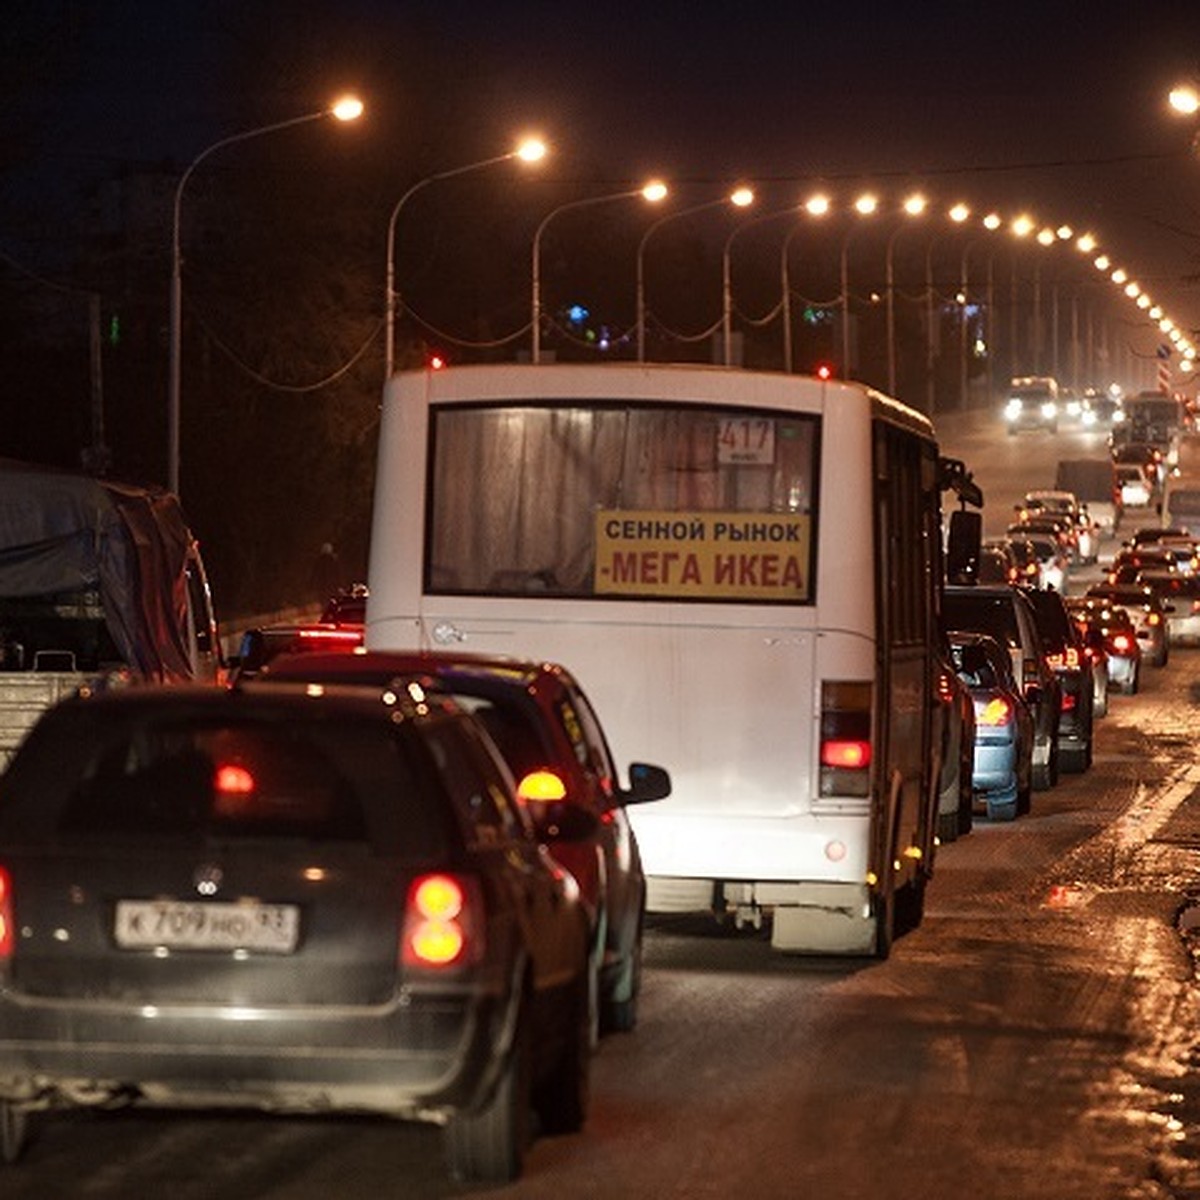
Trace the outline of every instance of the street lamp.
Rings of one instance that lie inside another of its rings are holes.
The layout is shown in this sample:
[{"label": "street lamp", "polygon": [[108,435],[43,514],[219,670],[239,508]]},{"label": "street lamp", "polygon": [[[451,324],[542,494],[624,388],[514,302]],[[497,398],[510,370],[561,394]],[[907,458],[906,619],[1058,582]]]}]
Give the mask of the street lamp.
[{"label": "street lamp", "polygon": [[[857,224],[852,222],[848,227],[841,244],[839,260],[840,264],[840,294],[842,313],[842,373],[844,378],[851,378],[850,349],[850,326],[848,262],[849,242]],[[860,219],[872,216],[878,210],[878,197],[872,193],[868,192],[859,195],[853,203],[853,210]]]},{"label": "street lamp", "polygon": [[[903,225],[897,226],[889,238],[886,251],[887,349],[889,395],[896,397],[896,370],[894,296],[895,291],[894,276],[894,250],[896,240]],[[925,197],[915,192],[903,201],[902,210],[905,216],[915,218],[923,214],[927,206]]]},{"label": "street lamp", "polygon": [[540,161],[547,153],[546,145],[537,138],[529,138],[512,151],[434,174],[415,183],[399,198],[392,211],[388,222],[385,309],[385,383],[392,375],[394,367],[395,327],[398,304],[398,296],[394,285],[395,271],[395,231],[400,212],[410,198],[429,184],[468,173],[517,158],[528,163]]},{"label": "street lamp", "polygon": [[668,195],[668,186],[660,181],[651,181],[641,187],[565,203],[552,210],[542,219],[535,232],[532,248],[531,343],[531,363],[538,364],[541,360],[540,332],[541,318],[540,265],[540,247],[542,235],[552,219],[565,211],[631,198],[640,197],[651,203],[658,203]]},{"label": "street lamp", "polygon": [[793,206],[788,208],[761,215],[736,225],[724,242],[722,258],[723,301],[722,306],[723,354],[724,366],[732,366],[732,301],[731,256],[732,244],[738,234],[750,227],[772,220],[794,215],[803,210],[801,206]]},{"label": "street lamp", "polygon": [[1168,96],[1168,101],[1172,109],[1181,114],[1188,116],[1195,115],[1200,109],[1200,93],[1195,86],[1188,84],[1181,84],[1172,88]]},{"label": "street lamp", "polygon": [[749,187],[741,186],[734,190],[729,196],[692,206],[663,216],[648,227],[640,240],[637,252],[636,315],[637,339],[637,362],[645,362],[645,333],[646,315],[644,277],[644,256],[647,243],[653,233],[669,222],[704,211],[720,207],[728,203],[740,208],[749,206],[754,200],[754,193]]},{"label": "street lamp", "polygon": [[[780,266],[782,299],[784,371],[789,374],[793,372],[793,342],[790,271],[790,250],[793,239],[804,226],[798,221],[787,234],[781,248]],[[829,213],[831,206],[829,199],[824,193],[816,193],[802,204],[802,210],[815,219],[823,218]],[[845,362],[840,373],[844,379],[848,377]]]},{"label": "street lamp", "polygon": [[364,105],[355,97],[343,97],[328,108],[297,117],[255,128],[224,138],[212,144],[194,158],[179,180],[174,195],[172,235],[172,274],[170,300],[168,426],[168,486],[171,493],[179,494],[181,386],[182,301],[182,261],[180,232],[182,199],[186,184],[199,164],[216,151],[233,144],[263,135],[331,116],[342,122],[352,121],[362,115]]}]

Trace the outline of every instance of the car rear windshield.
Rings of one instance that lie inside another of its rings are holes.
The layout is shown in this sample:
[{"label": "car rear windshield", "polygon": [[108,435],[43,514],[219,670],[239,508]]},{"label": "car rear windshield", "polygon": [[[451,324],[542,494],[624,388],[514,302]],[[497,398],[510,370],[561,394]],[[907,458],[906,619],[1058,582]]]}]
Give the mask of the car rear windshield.
[{"label": "car rear windshield", "polygon": [[1015,647],[1020,645],[1020,635],[1014,609],[1015,597],[1009,595],[947,590],[944,599],[944,619],[948,628],[988,633],[1004,646]]},{"label": "car rear windshield", "polygon": [[221,842],[254,839],[358,843],[375,851],[420,859],[443,852],[449,827],[447,802],[433,794],[437,787],[399,734],[384,722],[347,719],[267,719],[236,714],[181,717],[144,710],[134,720],[95,719],[84,704],[44,721],[14,762],[0,794],[0,841],[50,838],[61,842],[166,838]]},{"label": "car rear windshield", "polygon": [[1057,592],[1035,591],[1029,592],[1029,599],[1034,609],[1040,638],[1044,646],[1062,646],[1073,642],[1072,625],[1061,596]]}]

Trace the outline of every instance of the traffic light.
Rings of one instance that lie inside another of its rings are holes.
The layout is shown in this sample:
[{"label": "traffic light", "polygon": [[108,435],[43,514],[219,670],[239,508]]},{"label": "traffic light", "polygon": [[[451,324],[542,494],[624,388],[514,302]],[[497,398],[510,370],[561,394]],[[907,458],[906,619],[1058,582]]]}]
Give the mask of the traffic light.
[{"label": "traffic light", "polygon": [[823,381],[828,381],[834,377],[834,372],[833,365],[825,360],[816,364],[814,371],[814,375]]}]

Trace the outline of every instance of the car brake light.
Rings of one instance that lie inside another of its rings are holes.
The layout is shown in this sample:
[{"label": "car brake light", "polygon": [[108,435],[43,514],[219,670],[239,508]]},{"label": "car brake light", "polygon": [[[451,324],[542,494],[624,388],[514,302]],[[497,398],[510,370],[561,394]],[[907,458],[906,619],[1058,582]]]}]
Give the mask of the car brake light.
[{"label": "car brake light", "polygon": [[944,703],[949,703],[953,700],[954,693],[950,678],[949,671],[942,670],[938,672],[937,689],[938,699]]},{"label": "car brake light", "polygon": [[1078,700],[1077,696],[1070,692],[1063,690],[1061,698],[1061,711],[1065,713],[1073,712],[1077,706]]},{"label": "car brake light", "polygon": [[850,796],[865,797],[870,794],[870,767],[872,756],[871,729],[872,685],[867,682],[841,681],[826,681],[822,684],[819,753],[820,770],[819,791],[822,796]]},{"label": "car brake light", "polygon": [[525,802],[550,803],[562,800],[566,797],[566,787],[562,779],[556,772],[546,769],[539,769],[527,773],[518,784],[517,793],[519,799]]},{"label": "car brake light", "polygon": [[1147,625],[1154,626],[1160,624],[1161,619],[1158,613],[1151,612],[1147,616]]},{"label": "car brake light", "polygon": [[990,727],[1001,727],[1010,723],[1012,716],[1012,705],[1005,697],[992,697],[978,713],[976,718],[979,725]]},{"label": "car brake light", "polygon": [[12,958],[15,942],[11,875],[7,869],[0,865],[0,962]]},{"label": "car brake light", "polygon": [[1132,647],[1132,642],[1128,635],[1122,634],[1117,634],[1112,637],[1111,642],[1113,649],[1119,654],[1124,654],[1129,652]]},{"label": "car brake light", "polygon": [[409,886],[402,937],[402,960],[406,966],[442,968],[477,960],[480,952],[480,932],[472,918],[473,907],[467,882],[449,874],[436,873],[420,876]]}]

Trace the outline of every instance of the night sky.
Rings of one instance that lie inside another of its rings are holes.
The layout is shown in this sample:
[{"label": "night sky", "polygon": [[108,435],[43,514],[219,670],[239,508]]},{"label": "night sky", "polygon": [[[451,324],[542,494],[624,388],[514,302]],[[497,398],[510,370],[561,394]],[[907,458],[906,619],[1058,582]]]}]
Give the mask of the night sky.
[{"label": "night sky", "polygon": [[[844,202],[867,183],[889,196],[919,184],[944,207],[964,197],[976,208],[1027,209],[1045,221],[1089,229],[1188,328],[1200,324],[1200,201],[1200,160],[1188,148],[1200,122],[1175,119],[1165,108],[1165,91],[1180,77],[1200,73],[1200,4],[754,4],[472,4],[361,0],[228,3],[223,0],[83,5],[27,1],[0,41],[8,64],[27,67],[54,46],[48,66],[16,73],[7,98],[18,154],[6,164],[9,195],[68,205],[81,178],[157,159],[183,163],[229,132],[319,107],[335,88],[357,87],[370,107],[358,144],[365,159],[394,173],[397,194],[419,177],[507,147],[518,132],[537,128],[554,146],[557,178],[590,181],[596,190],[659,173],[676,185],[681,204],[709,198],[742,178],[762,189],[760,211],[787,206],[820,186]],[[21,223],[11,218],[0,232],[0,251],[39,270],[53,249],[23,240]],[[247,29],[269,13],[269,39],[256,48]],[[245,74],[247,57],[263,64],[259,79]]]}]

